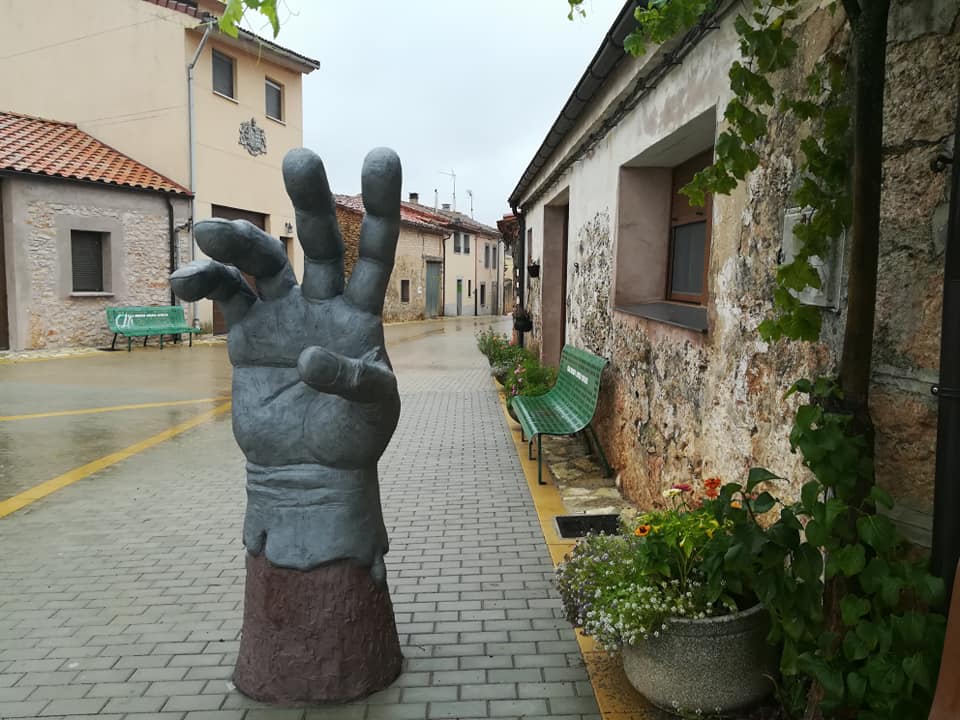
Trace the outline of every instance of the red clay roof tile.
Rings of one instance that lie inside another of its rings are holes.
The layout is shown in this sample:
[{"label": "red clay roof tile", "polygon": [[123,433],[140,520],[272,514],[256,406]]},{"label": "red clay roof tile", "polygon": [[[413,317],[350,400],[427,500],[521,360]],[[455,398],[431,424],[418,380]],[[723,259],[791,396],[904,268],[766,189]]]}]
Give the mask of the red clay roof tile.
[{"label": "red clay roof tile", "polygon": [[6,171],[96,182],[111,185],[191,196],[188,189],[123,154],[77,128],[75,124],[43,119],[9,112],[0,111],[0,171]]}]

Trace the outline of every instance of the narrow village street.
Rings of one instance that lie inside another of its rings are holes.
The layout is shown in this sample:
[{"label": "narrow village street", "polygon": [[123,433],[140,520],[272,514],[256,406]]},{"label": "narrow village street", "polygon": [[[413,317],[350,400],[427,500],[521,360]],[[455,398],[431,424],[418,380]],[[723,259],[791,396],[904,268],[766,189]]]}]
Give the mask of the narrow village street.
[{"label": "narrow village street", "polygon": [[[387,327],[387,346],[399,380],[403,409],[399,427],[380,465],[383,508],[392,546],[387,559],[390,586],[405,658],[403,675],[388,689],[353,705],[307,710],[266,708],[241,696],[230,683],[241,624],[244,550],[240,541],[244,502],[243,458],[234,441],[223,400],[229,395],[230,370],[224,345],[142,350],[0,365],[0,393],[6,399],[0,425],[0,637],[0,718],[39,717],[161,718],[168,720],[295,720],[299,718],[599,718],[578,647],[552,586],[552,563],[486,361],[476,350],[474,332],[491,321],[470,317]],[[57,477],[60,487],[33,501],[24,491]],[[137,443],[186,424],[189,429],[141,448]],[[85,409],[122,405],[154,406],[89,413]],[[11,512],[10,497],[24,505]],[[98,471],[97,459],[113,458]]]}]

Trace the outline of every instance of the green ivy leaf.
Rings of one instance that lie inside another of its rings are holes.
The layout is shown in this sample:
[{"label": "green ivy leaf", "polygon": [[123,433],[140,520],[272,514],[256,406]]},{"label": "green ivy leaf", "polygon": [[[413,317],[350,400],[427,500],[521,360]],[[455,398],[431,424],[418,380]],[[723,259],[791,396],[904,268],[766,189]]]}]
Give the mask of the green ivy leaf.
[{"label": "green ivy leaf", "polygon": [[893,500],[889,493],[875,484],[870,491],[870,498],[878,505],[891,509],[893,508],[894,504]]},{"label": "green ivy leaf", "polygon": [[856,705],[860,705],[864,698],[867,687],[867,680],[860,675],[856,671],[852,671],[847,674],[846,681],[847,689],[851,703]]},{"label": "green ivy leaf", "polygon": [[901,665],[907,677],[922,688],[929,691],[933,689],[932,678],[932,673],[922,652],[918,652],[904,659]]},{"label": "green ivy leaf", "polygon": [[829,540],[828,532],[824,526],[814,518],[807,523],[805,530],[806,540],[814,546],[825,547]]},{"label": "green ivy leaf", "polygon": [[861,638],[853,631],[850,631],[845,634],[842,645],[844,657],[850,661],[858,661],[867,657],[869,653]]},{"label": "green ivy leaf", "polygon": [[748,493],[752,492],[760,483],[782,479],[781,477],[764,468],[758,467],[752,467],[749,471],[747,484],[745,490]]},{"label": "green ivy leaf", "polygon": [[856,523],[858,536],[862,541],[882,554],[893,548],[899,543],[898,530],[891,520],[884,516],[878,515],[867,515],[859,518]]},{"label": "green ivy leaf", "polygon": [[841,617],[844,624],[851,627],[856,625],[862,617],[870,612],[871,604],[867,599],[851,595],[847,595],[840,600]]},{"label": "green ivy leaf", "polygon": [[811,480],[803,485],[801,492],[801,505],[808,514],[812,514],[813,509],[818,503],[821,490],[821,486],[819,482],[815,480]]},{"label": "green ivy leaf", "polygon": [[766,513],[774,507],[776,503],[775,498],[770,493],[765,491],[758,496],[757,499],[749,501],[751,507],[755,513],[760,514]]},{"label": "green ivy leaf", "polygon": [[850,507],[840,498],[834,497],[827,500],[825,504],[825,520],[828,530],[833,530],[835,524],[837,520],[845,517]]},{"label": "green ivy leaf", "polygon": [[841,702],[844,695],[844,682],[842,674],[836,669],[827,664],[823,659],[810,653],[801,653],[798,658],[798,666],[802,672],[817,679],[823,687],[825,692],[825,698],[833,702]]},{"label": "green ivy leaf", "polygon": [[828,556],[825,571],[826,577],[830,578],[840,573],[848,577],[861,573],[865,565],[865,548],[860,544],[843,546]]}]

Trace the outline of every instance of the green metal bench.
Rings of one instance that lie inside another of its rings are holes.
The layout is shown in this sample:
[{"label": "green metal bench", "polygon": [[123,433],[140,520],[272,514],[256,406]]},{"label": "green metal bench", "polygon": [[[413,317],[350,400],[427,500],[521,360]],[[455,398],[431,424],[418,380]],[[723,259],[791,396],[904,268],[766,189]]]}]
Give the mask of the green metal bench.
[{"label": "green metal bench", "polygon": [[150,336],[159,336],[161,350],[163,346],[163,335],[171,335],[178,342],[180,334],[187,333],[192,348],[192,335],[201,331],[186,324],[183,306],[157,306],[155,307],[107,307],[106,312],[109,330],[114,333],[111,349],[115,349],[115,344],[119,334],[127,338],[129,353],[133,337],[143,337],[145,347]]},{"label": "green metal bench", "polygon": [[557,383],[543,396],[517,396],[512,399],[511,404],[521,426],[523,439],[528,440],[528,451],[532,460],[532,446],[535,438],[537,445],[538,483],[545,484],[542,479],[542,435],[572,435],[584,429],[591,436],[597,449],[606,473],[611,472],[600,444],[590,424],[596,409],[602,371],[609,361],[583,350],[567,345],[562,350]]}]

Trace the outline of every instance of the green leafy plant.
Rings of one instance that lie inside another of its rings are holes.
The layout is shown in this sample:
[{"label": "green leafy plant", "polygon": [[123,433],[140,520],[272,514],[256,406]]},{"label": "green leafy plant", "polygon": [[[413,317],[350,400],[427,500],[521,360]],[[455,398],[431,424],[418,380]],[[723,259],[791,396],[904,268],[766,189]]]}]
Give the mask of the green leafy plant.
[{"label": "green leafy plant", "polygon": [[[736,528],[734,519],[718,519],[709,498],[717,495],[717,480],[706,480],[707,500],[693,500],[691,484],[677,484],[664,493],[670,507],[621,520],[621,535],[593,535],[581,540],[557,569],[556,579],[567,619],[610,650],[626,645],[633,645],[669,631],[671,618],[700,618],[731,613],[757,605],[757,599],[750,589],[750,570],[737,575],[737,570],[724,567],[723,559]],[[752,516],[742,515],[736,518],[739,523],[754,523]]]},{"label": "green leafy plant", "polygon": [[512,403],[512,399],[517,396],[537,396],[545,394],[556,383],[557,373],[555,368],[542,365],[531,353],[527,352],[509,370],[503,384],[503,391],[508,406]]},{"label": "green leafy plant", "polygon": [[[890,509],[894,503],[886,492],[872,484],[872,466],[863,436],[855,430],[850,415],[826,409],[838,400],[839,390],[832,380],[798,381],[788,392],[806,394],[811,400],[797,411],[790,442],[814,477],[803,486],[799,502],[785,503],[768,492],[755,492],[763,484],[780,480],[776,475],[760,467],[752,470],[747,484],[724,484],[717,499],[707,504],[718,523],[735,529],[720,539],[728,545],[723,554],[722,571],[734,584],[747,575],[752,576],[751,588],[773,617],[771,642],[782,643],[781,669],[786,697],[793,697],[797,705],[787,709],[798,718],[809,702],[809,693],[816,687],[818,708],[827,717],[879,720],[890,718],[926,718],[931,704],[945,629],[945,617],[930,610],[943,600],[943,581],[928,574],[925,562],[913,556],[891,519],[876,512],[876,504]],[[762,513],[777,513],[780,517],[766,527],[744,519]],[[825,583],[838,583],[840,592],[831,596]]]}]

